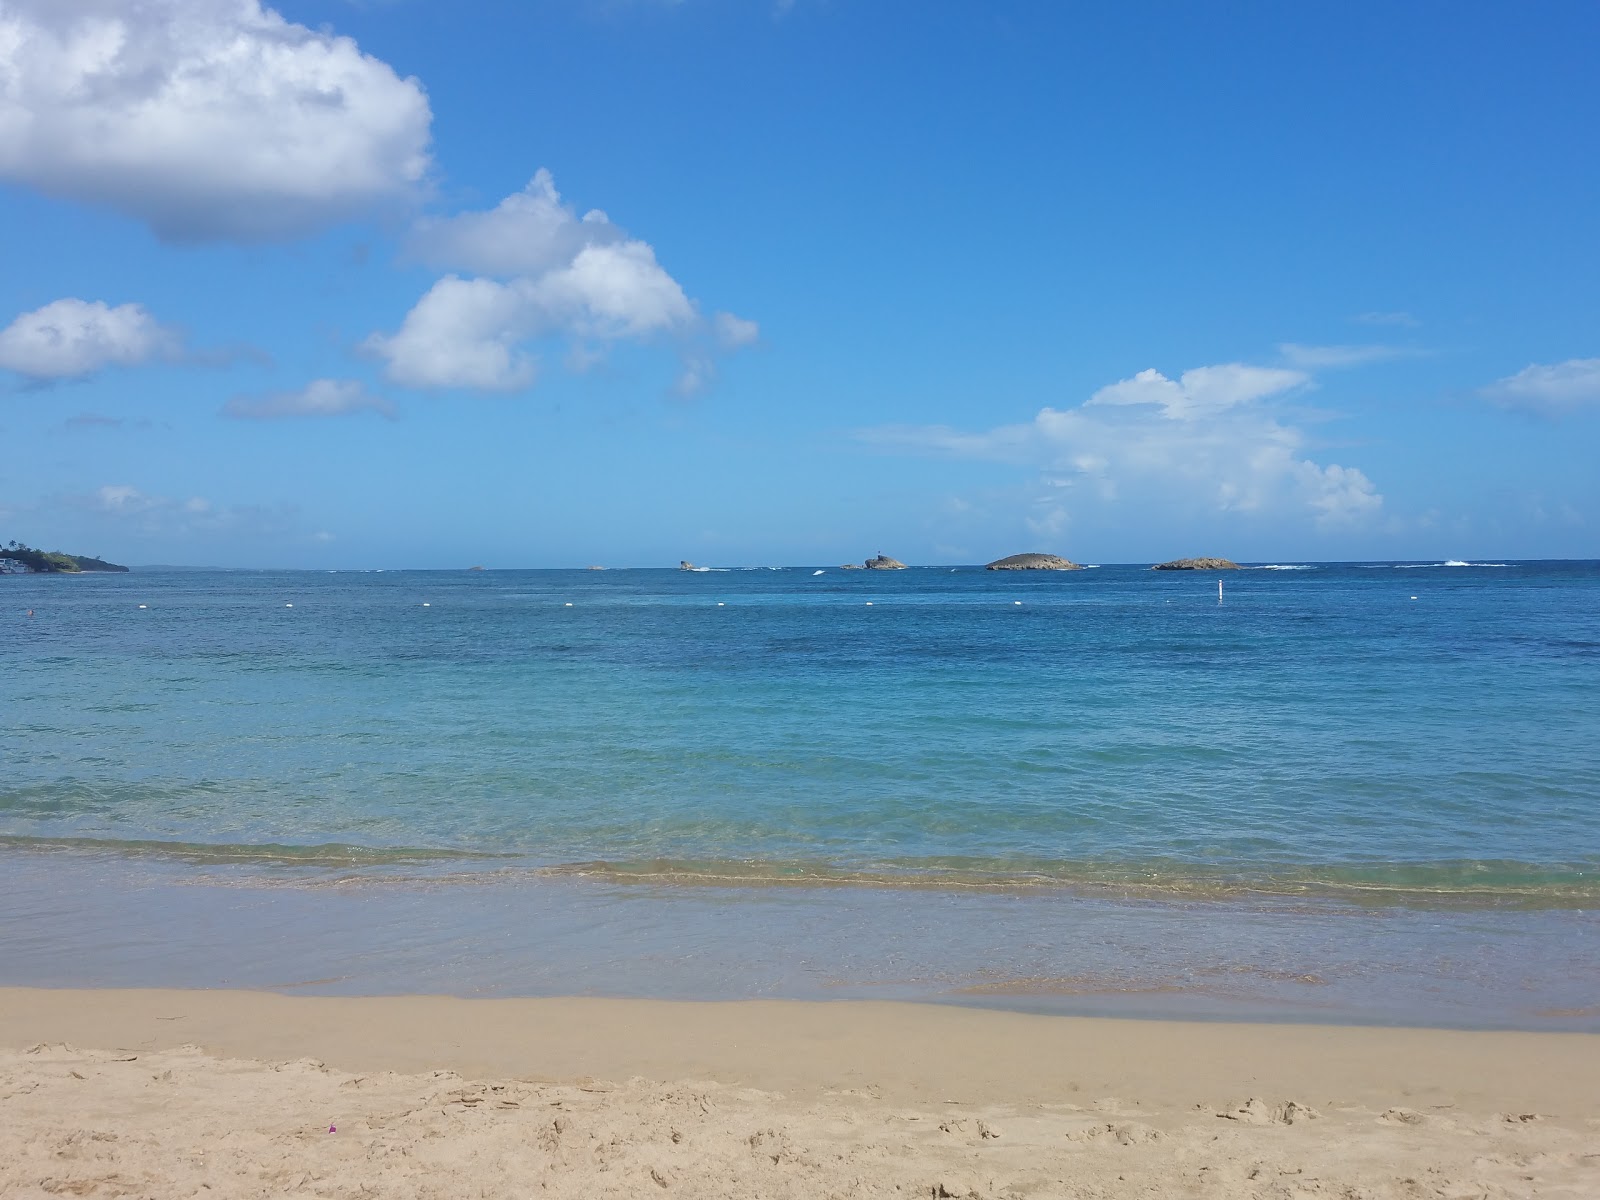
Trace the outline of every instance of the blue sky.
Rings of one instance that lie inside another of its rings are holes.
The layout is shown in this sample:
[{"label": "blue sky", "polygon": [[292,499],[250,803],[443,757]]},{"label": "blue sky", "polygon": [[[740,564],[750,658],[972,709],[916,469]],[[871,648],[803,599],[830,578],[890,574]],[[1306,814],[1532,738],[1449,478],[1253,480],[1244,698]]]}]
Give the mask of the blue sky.
[{"label": "blue sky", "polygon": [[129,562],[316,567],[841,562],[884,550],[910,562],[976,562],[1027,549],[1110,563],[1214,553],[1246,560],[1600,556],[1600,202],[1599,8],[1591,4],[1100,4],[666,0],[150,0],[0,0],[0,536]]}]

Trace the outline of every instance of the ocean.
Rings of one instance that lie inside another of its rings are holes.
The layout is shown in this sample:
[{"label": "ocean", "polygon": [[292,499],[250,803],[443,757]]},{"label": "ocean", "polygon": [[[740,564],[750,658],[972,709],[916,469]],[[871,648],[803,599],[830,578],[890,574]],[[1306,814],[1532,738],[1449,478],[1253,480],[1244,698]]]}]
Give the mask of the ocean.
[{"label": "ocean", "polygon": [[121,575],[0,577],[7,635],[0,647],[0,984],[272,987],[296,991],[911,999],[1081,1013],[1600,1030],[1600,563],[1285,563],[1222,573],[1154,572],[1135,565],[1021,574],[958,566],[846,572],[831,566],[713,570],[281,572],[147,570]]}]

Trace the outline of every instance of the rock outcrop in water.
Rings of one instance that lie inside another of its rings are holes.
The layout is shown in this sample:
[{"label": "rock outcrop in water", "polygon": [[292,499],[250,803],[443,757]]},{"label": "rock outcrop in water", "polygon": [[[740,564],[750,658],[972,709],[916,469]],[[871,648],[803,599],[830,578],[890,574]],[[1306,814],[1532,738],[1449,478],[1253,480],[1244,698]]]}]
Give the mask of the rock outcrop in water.
[{"label": "rock outcrop in water", "polygon": [[1240,569],[1239,564],[1227,559],[1211,557],[1200,557],[1175,560],[1154,565],[1151,570],[1207,570]]},{"label": "rock outcrop in water", "polygon": [[1076,570],[1083,569],[1081,565],[1059,556],[1039,553],[1021,553],[1002,558],[986,565],[986,570]]},{"label": "rock outcrop in water", "polygon": [[865,569],[880,570],[892,570],[907,569],[907,565],[893,558],[880,553],[876,556],[865,561],[864,565]]}]

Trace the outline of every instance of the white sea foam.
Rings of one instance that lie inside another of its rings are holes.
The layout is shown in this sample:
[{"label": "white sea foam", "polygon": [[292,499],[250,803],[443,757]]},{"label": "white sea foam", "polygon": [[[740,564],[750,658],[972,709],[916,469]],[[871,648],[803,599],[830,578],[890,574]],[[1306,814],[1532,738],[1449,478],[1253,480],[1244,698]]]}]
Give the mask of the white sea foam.
[{"label": "white sea foam", "polygon": [[1320,568],[1312,565],[1300,564],[1266,564],[1256,568],[1246,568],[1250,569],[1279,570],[1291,571],[1308,570],[1315,570]]}]

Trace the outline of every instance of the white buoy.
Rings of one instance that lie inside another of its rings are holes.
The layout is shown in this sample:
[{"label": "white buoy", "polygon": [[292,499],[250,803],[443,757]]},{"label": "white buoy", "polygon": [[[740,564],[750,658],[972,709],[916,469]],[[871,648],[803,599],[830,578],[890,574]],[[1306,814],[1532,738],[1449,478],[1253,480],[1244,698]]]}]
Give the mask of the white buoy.
[{"label": "white buoy", "polygon": [[1413,595],[1409,598],[1413,601],[1417,601],[1418,597],[1419,596]]},{"label": "white buoy", "polygon": [[294,604],[290,603],[285,603],[284,607],[287,608],[292,608]]},{"label": "white buoy", "polygon": [[428,602],[423,602],[421,606],[424,607],[429,607],[432,605]]},{"label": "white buoy", "polygon": [[868,606],[872,606],[874,602],[867,601],[869,602],[865,602],[867,607]]},{"label": "white buoy", "polygon": [[567,607],[571,607],[573,606],[572,602],[566,602],[565,606]]},{"label": "white buoy", "polygon": [[1014,601],[1014,605],[1020,606],[1023,603],[1020,601]]},{"label": "white buoy", "polygon": [[146,609],[148,605],[142,604],[141,604],[137,606],[140,609]]},{"label": "white buoy", "polygon": [[814,577],[815,576],[819,576],[825,573],[823,570],[817,570],[812,573]]},{"label": "white buoy", "polygon": [[717,602],[717,606],[720,607],[725,606],[724,602]]}]

